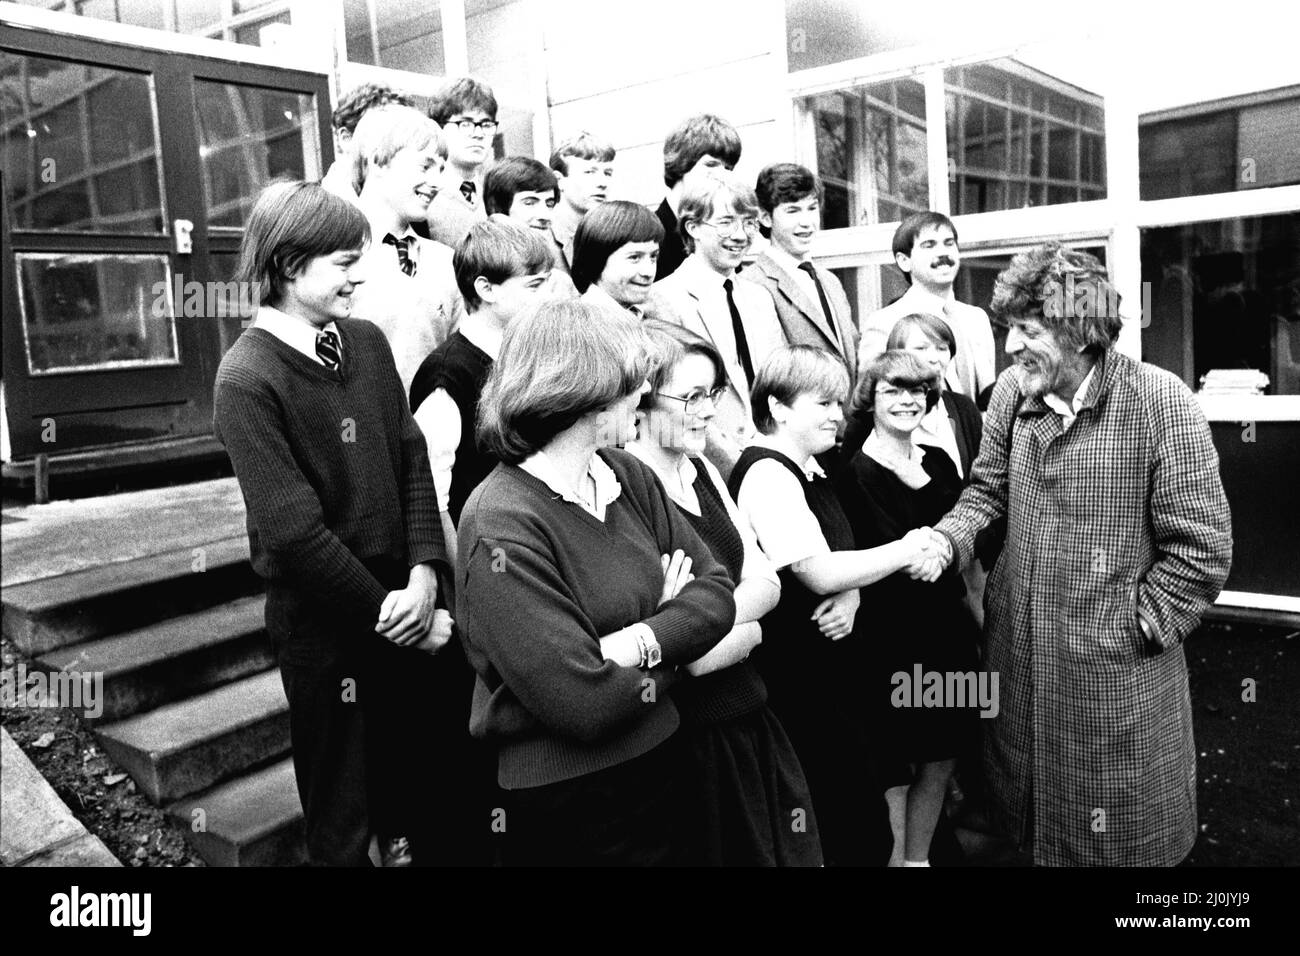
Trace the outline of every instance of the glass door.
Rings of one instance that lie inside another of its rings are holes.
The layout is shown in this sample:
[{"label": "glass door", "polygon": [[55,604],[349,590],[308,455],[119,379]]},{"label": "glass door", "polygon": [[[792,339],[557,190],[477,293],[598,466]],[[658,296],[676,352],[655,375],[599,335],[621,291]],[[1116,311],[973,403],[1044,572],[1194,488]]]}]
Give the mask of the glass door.
[{"label": "glass door", "polygon": [[329,149],[326,77],[5,27],[0,29],[0,150],[6,221],[4,240],[4,384],[12,457],[19,460],[39,452],[55,455],[129,443],[197,437],[211,434],[211,392],[216,366],[257,303],[230,283],[244,220],[259,189],[276,176],[319,179],[323,149]]}]

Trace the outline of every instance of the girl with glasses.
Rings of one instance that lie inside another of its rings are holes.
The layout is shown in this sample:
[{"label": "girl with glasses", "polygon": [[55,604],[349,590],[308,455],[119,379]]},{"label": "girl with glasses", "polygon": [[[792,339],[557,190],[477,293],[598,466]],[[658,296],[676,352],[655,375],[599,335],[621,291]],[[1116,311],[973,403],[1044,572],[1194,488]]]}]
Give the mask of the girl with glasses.
[{"label": "girl with glasses", "polygon": [[[965,586],[954,569],[931,583],[897,571],[862,589],[861,615],[871,621],[872,633],[867,700],[873,727],[873,747],[883,769],[895,840],[890,866],[928,866],[930,847],[957,755],[974,730],[974,710],[946,699],[943,706],[913,706],[915,696],[898,690],[918,675],[975,674],[978,631],[964,603]],[[963,485],[952,459],[936,446],[918,443],[914,436],[924,418],[939,401],[934,369],[908,350],[885,351],[863,371],[855,398],[855,414],[870,416],[872,429],[840,474],[841,500],[858,544],[867,548],[893,541],[913,529],[936,524],[956,502]]]},{"label": "girl with glasses", "polygon": [[643,326],[660,353],[647,378],[652,390],[643,398],[637,439],[627,449],[653,469],[679,513],[697,532],[735,582],[736,619],[733,629],[709,653],[685,666],[690,677],[672,691],[682,719],[696,815],[688,836],[694,863],[719,866],[822,865],[820,842],[804,771],[782,725],[767,705],[767,688],[749,656],[762,639],[759,620],[777,605],[781,591],[776,572],[759,547],[751,529],[742,525],[719,471],[703,457],[707,428],[726,379],[722,359],[708,342],[675,324],[648,319]]}]

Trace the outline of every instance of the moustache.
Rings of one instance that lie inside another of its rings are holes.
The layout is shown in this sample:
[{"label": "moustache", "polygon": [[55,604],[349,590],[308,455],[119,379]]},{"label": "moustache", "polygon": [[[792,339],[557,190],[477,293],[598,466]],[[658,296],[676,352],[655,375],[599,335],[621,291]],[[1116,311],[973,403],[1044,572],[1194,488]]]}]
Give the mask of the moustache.
[{"label": "moustache", "polygon": [[932,264],[932,268],[944,265],[950,266],[954,266],[955,262],[952,258],[945,256],[940,256],[933,260]]}]

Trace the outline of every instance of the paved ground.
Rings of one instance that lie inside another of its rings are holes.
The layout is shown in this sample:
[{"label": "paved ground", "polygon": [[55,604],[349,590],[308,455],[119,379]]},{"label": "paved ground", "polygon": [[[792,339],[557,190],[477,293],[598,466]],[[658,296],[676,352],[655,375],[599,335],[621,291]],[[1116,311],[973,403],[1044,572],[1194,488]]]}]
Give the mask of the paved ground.
[{"label": "paved ground", "polygon": [[0,534],[3,552],[0,574],[0,587],[104,564],[180,549],[197,542],[240,536],[246,532],[243,501],[234,477],[185,485],[34,505],[5,501]]},{"label": "paved ground", "polygon": [[99,838],[89,833],[75,817],[4,729],[0,728],[0,762],[3,766],[3,775],[0,779],[0,803],[3,807],[3,825],[0,829],[0,864],[6,867],[27,866],[121,866]]}]

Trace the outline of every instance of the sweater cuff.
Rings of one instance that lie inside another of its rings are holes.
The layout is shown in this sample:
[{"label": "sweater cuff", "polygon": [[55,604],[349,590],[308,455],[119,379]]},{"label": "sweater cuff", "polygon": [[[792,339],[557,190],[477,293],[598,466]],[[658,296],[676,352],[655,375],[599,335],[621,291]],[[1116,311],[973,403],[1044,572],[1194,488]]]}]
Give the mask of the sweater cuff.
[{"label": "sweater cuff", "polygon": [[668,607],[642,622],[650,628],[661,649],[663,663],[675,665],[689,662],[697,658],[707,651],[697,651],[698,637],[692,615],[678,608]]}]

